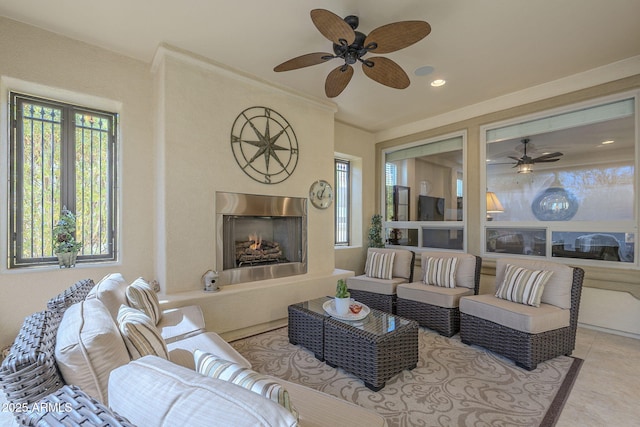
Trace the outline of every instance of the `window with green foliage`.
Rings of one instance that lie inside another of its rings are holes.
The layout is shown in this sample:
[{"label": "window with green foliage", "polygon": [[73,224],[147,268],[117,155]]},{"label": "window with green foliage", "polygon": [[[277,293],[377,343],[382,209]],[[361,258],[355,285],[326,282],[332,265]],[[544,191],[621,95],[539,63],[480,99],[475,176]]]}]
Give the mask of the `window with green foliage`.
[{"label": "window with green foliage", "polygon": [[116,219],[116,166],[117,114],[63,103],[16,93],[11,93],[10,158],[10,177],[9,267],[18,267],[58,263],[54,252],[53,229],[65,208],[76,215],[76,240],[81,244],[76,262],[82,263],[115,259]]}]

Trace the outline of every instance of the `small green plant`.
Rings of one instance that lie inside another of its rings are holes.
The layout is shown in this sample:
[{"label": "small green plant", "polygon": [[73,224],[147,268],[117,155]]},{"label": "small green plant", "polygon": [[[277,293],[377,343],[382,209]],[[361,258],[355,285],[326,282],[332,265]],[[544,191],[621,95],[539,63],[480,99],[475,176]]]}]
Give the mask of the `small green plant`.
[{"label": "small green plant", "polygon": [[75,238],[76,226],[76,218],[74,214],[65,208],[63,208],[60,219],[54,227],[53,230],[53,249],[56,254],[60,253],[77,252],[82,246],[82,242],[77,242]]},{"label": "small green plant", "polygon": [[346,281],[344,279],[340,279],[337,281],[336,292],[336,298],[349,298],[350,294],[347,287]]},{"label": "small green plant", "polygon": [[382,248],[385,246],[381,236],[382,234],[382,216],[379,214],[374,214],[371,219],[371,225],[369,229],[368,240],[368,246],[375,248]]}]

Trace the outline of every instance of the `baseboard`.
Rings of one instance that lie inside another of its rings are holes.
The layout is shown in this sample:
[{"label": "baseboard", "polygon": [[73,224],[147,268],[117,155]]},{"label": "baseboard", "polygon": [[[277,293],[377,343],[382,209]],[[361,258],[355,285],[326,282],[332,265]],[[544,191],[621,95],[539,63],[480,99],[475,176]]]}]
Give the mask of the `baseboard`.
[{"label": "baseboard", "polygon": [[636,334],[618,330],[606,328],[598,326],[581,323],[579,321],[578,326],[580,327],[597,331],[631,338],[638,339],[640,340],[640,334]]}]

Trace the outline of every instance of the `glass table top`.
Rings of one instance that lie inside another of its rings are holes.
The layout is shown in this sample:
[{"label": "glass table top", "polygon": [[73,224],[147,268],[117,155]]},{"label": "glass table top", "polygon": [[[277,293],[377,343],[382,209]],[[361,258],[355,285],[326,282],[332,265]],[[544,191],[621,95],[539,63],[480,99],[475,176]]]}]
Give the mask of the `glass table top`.
[{"label": "glass table top", "polygon": [[[339,319],[334,317],[335,320],[376,335],[383,335],[394,331],[402,326],[408,325],[411,321],[395,315],[370,308],[370,313],[363,320],[350,321]],[[323,297],[296,304],[307,310],[323,315],[327,317],[331,317],[323,308],[324,303],[332,299],[331,297]]]}]

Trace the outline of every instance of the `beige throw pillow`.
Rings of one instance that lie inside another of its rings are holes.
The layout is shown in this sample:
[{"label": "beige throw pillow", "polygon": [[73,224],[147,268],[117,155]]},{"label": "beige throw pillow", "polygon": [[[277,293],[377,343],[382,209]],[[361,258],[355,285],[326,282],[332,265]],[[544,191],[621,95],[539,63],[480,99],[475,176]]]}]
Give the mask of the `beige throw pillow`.
[{"label": "beige throw pillow", "polygon": [[368,277],[383,279],[392,279],[393,273],[393,265],[396,253],[392,252],[384,253],[371,251],[368,252],[365,267],[365,275]]},{"label": "beige throw pillow", "polygon": [[266,376],[247,368],[205,352],[196,349],[194,352],[194,359],[197,372],[212,378],[222,379],[259,394],[279,404],[289,411],[298,419],[299,417],[298,413],[291,402],[288,391],[272,377]]},{"label": "beige throw pillow", "polygon": [[130,285],[126,288],[126,295],[129,305],[134,308],[140,310],[150,317],[156,326],[162,317],[162,312],[160,308],[159,301],[156,293],[150,285],[142,278],[138,278]]},{"label": "beige throw pillow", "polygon": [[495,296],[499,298],[518,303],[539,307],[541,298],[545,285],[550,278],[553,272],[544,270],[532,270],[508,264],[505,269],[505,274],[503,282],[499,287]]},{"label": "beige throw pillow", "polygon": [[159,330],[148,316],[140,310],[122,304],[119,311],[117,319],[119,328],[132,360],[148,355],[153,355],[168,359],[168,352],[166,344],[160,334]]},{"label": "beige throw pillow", "polygon": [[436,286],[450,288],[455,288],[456,284],[457,258],[441,258],[429,257],[427,258],[423,258],[424,265],[423,266],[423,283]]}]

